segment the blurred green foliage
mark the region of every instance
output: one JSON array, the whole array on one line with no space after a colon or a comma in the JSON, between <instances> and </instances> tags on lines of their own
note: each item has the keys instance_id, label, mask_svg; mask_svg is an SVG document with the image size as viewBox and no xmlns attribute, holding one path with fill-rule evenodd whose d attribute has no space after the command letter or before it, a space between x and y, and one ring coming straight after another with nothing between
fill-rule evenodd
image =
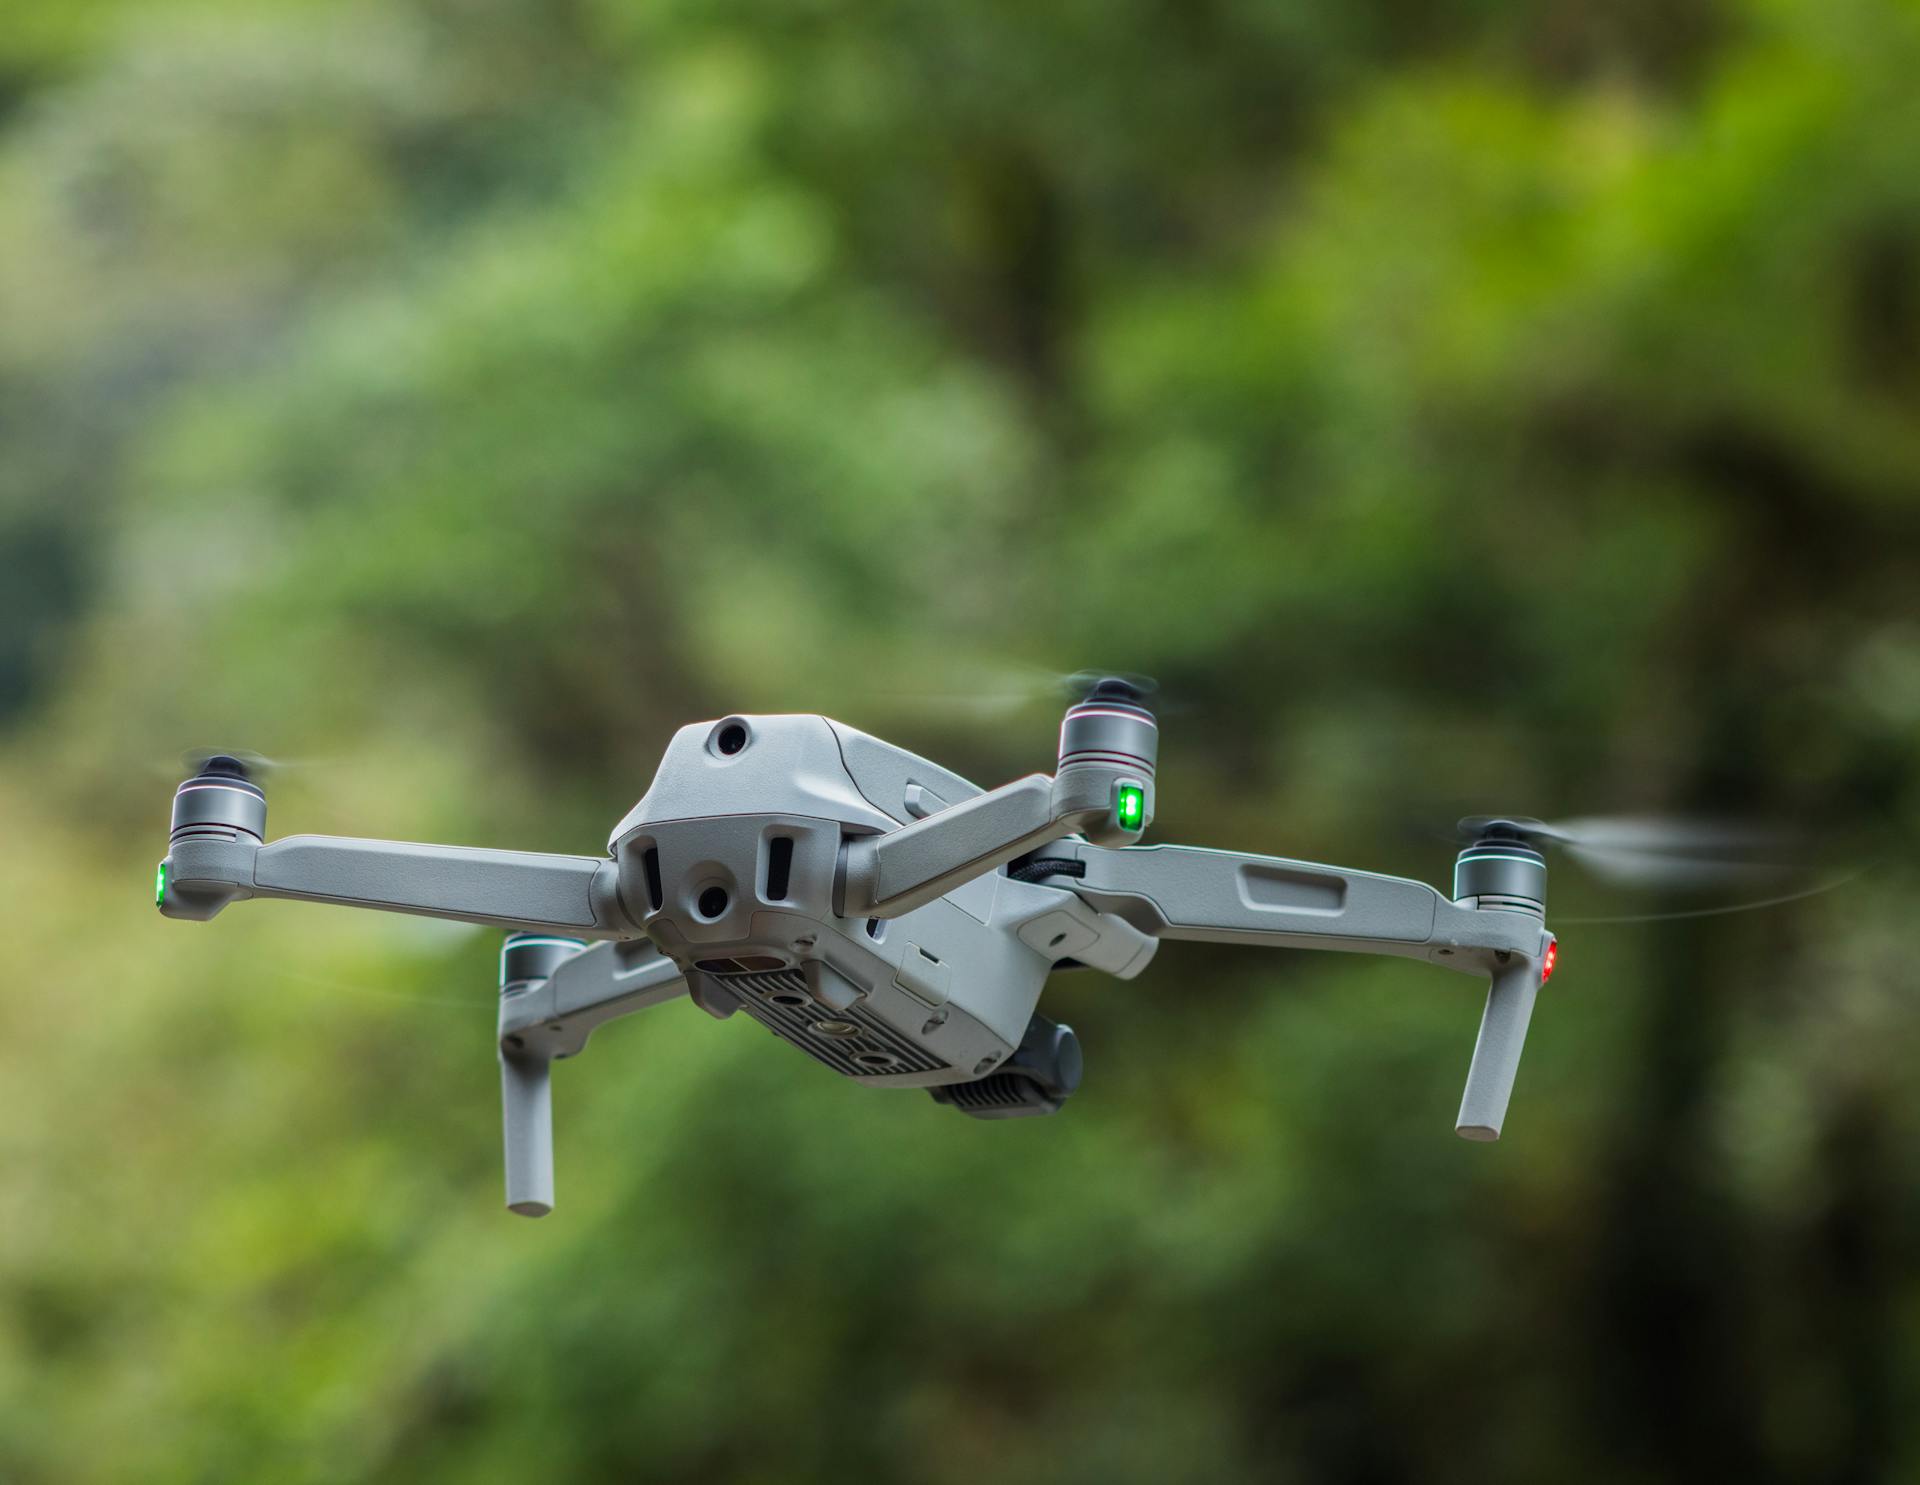
<instances>
[{"instance_id":1,"label":"blurred green foliage","mask_svg":"<svg viewBox=\"0 0 1920 1485\"><path fill-rule=\"evenodd\" d=\"M1920 18L1910 0L1681 0L1675 4L847 4L15 0L0 23L0 813L13 987L0 1001L0 1480L270 1480L1895 1480L1920 1471L1920 1138L1912 838L1920 806ZM1022 699L1024 676L1096 663L1160 673L1170 698L1158 834L1441 877L1448 848L1422 832L1465 810L1732 809L1805 820L1862 876L1780 912L1632 927L1570 921L1660 908L1557 873L1565 962L1537 1021L1506 1141L1489 1150L1448 1134L1478 1008L1471 989L1402 965L1171 947L1134 986L1061 978L1047 1002L1087 1043L1088 1085L1062 1119L998 1127L842 1084L748 1028L673 1006L607 1029L560 1080L560 1212L526 1224L499 1211L490 941L427 925L258 903L201 928L158 921L144 900L178 749L228 743L312 761L274 784L274 828L594 850L680 722L729 710L821 709L995 781L1048 764L1052 703Z\"/></svg>"}]
</instances>

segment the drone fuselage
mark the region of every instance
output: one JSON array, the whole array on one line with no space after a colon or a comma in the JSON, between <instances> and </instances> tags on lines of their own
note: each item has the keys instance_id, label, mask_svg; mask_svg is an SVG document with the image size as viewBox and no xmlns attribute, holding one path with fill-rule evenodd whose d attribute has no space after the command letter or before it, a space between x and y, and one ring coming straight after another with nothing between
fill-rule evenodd
<instances>
[{"instance_id":1,"label":"drone fuselage","mask_svg":"<svg viewBox=\"0 0 1920 1485\"><path fill-rule=\"evenodd\" d=\"M1020 1044L1050 970L1064 958L1130 977L1150 960L1156 941L1059 888L1022 882L996 870L974 877L933 901L891 918L840 915L846 842L892 831L982 793L957 775L909 752L818 715L732 717L682 728L668 746L651 787L610 838L621 907L684 973L692 1000L717 1017L740 1011L842 1075L879 1086L929 1086L970 1081L989 1073Z\"/></svg>"}]
</instances>

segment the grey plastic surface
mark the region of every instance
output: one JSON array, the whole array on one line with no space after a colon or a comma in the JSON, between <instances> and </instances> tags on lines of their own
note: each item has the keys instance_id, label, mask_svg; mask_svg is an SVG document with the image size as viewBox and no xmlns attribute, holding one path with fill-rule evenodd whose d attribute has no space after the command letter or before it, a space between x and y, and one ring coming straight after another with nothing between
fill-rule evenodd
<instances>
[{"instance_id":1,"label":"grey plastic surface","mask_svg":"<svg viewBox=\"0 0 1920 1485\"><path fill-rule=\"evenodd\" d=\"M1050 878L1104 913L1116 915L1157 938L1390 954L1425 959L1466 972L1487 968L1495 951L1538 952L1540 921L1511 913L1483 913L1455 906L1426 883L1297 860L1187 846L1157 845L1111 850L1076 841L1048 846L1046 854L1080 864L1085 874Z\"/></svg>"},{"instance_id":2,"label":"grey plastic surface","mask_svg":"<svg viewBox=\"0 0 1920 1485\"><path fill-rule=\"evenodd\" d=\"M1155 943L1132 926L1097 913L1062 889L1011 882L993 868L1038 826L1049 836L1067 827L1057 817L1056 792L1043 774L989 797L966 780L902 749L818 717L751 716L689 726L677 733L649 790L614 835L623 899L661 950L684 970L689 998L718 1019L741 1012L838 1072L875 1086L933 1086L969 1080L1009 1057L1023 1035L1052 964L1066 957L1120 975L1135 975L1151 957ZM949 868L933 889L873 912L859 883L869 847L883 841L912 870ZM905 1039L893 1065L859 1064L829 1040L809 1037L814 1021L857 1021L863 1036ZM787 861L778 898L769 887L770 850L777 840ZM923 809L942 829L896 840ZM790 1005L796 983L820 1008ZM722 729L737 724L729 750L717 747ZM931 845L936 851L922 862L908 859Z\"/></svg>"},{"instance_id":3,"label":"grey plastic surface","mask_svg":"<svg viewBox=\"0 0 1920 1485\"><path fill-rule=\"evenodd\" d=\"M1533 1008L1541 986L1541 961L1517 954L1494 969L1455 1130L1462 1138L1484 1142L1499 1139L1512 1092Z\"/></svg>"},{"instance_id":4,"label":"grey plastic surface","mask_svg":"<svg viewBox=\"0 0 1920 1485\"><path fill-rule=\"evenodd\" d=\"M1158 726L1151 713L1138 706L1093 700L1069 708L1062 723L1056 771L1054 807L1058 813L1084 807L1088 812L1078 826L1096 845L1122 846L1134 840L1151 824L1156 803L1154 782L1158 755ZM1110 808L1115 780L1123 777L1141 789L1142 807L1139 822L1133 828L1122 827Z\"/></svg>"},{"instance_id":5,"label":"grey plastic surface","mask_svg":"<svg viewBox=\"0 0 1920 1485\"><path fill-rule=\"evenodd\" d=\"M1544 856L1518 842L1498 841L1474 844L1458 854L1454 868L1452 897L1456 900L1489 898L1529 905L1543 912L1546 898L1547 870Z\"/></svg>"},{"instance_id":6,"label":"grey plastic surface","mask_svg":"<svg viewBox=\"0 0 1920 1485\"><path fill-rule=\"evenodd\" d=\"M511 1055L503 1049L500 1055L507 1207L518 1215L543 1217L552 1211L555 1199L550 1063L543 1055Z\"/></svg>"},{"instance_id":7,"label":"grey plastic surface","mask_svg":"<svg viewBox=\"0 0 1920 1485\"><path fill-rule=\"evenodd\" d=\"M845 916L889 918L914 910L1036 848L1077 833L1114 845L1137 837L1152 817L1159 731L1151 714L1138 706L1094 702L1068 707L1061 729L1054 777L1036 773L934 810L926 808L926 787L903 780L903 787L917 790L908 813L915 822L872 839L849 842L838 909ZM1138 789L1143 804L1138 828L1120 828L1114 809L1121 787Z\"/></svg>"},{"instance_id":8,"label":"grey plastic surface","mask_svg":"<svg viewBox=\"0 0 1920 1485\"><path fill-rule=\"evenodd\" d=\"M770 813L835 820L859 831L878 832L895 828L899 819L863 797L849 776L835 729L822 716L801 714L726 718L682 727L670 741L648 790L616 827L609 840L609 853L618 856L627 839L647 825L668 821ZM747 745L729 756L717 750L717 737L729 723L746 728Z\"/></svg>"},{"instance_id":9,"label":"grey plastic surface","mask_svg":"<svg viewBox=\"0 0 1920 1485\"><path fill-rule=\"evenodd\" d=\"M1143 792L1145 818L1150 818L1153 798L1151 774L1130 759L1122 763L1082 756L1082 760L1054 777L1031 775L959 803L883 835L848 843L839 911L848 916L895 917L944 896L973 879L1035 849L1079 832L1099 839L1132 839L1139 833L1116 829L1114 811L1118 790L1130 786Z\"/></svg>"},{"instance_id":10,"label":"grey plastic surface","mask_svg":"<svg viewBox=\"0 0 1920 1485\"><path fill-rule=\"evenodd\" d=\"M1069 707L1063 720L1057 754L1056 772L1088 764L1111 764L1151 779L1156 771L1158 752L1158 726L1152 715L1142 707L1104 702L1088 702Z\"/></svg>"},{"instance_id":11,"label":"grey plastic surface","mask_svg":"<svg viewBox=\"0 0 1920 1485\"><path fill-rule=\"evenodd\" d=\"M199 776L185 781L178 786L173 803L170 835L175 839L208 831L238 831L251 836L256 842L264 838L267 810L263 792L249 781L217 776Z\"/></svg>"},{"instance_id":12,"label":"grey plastic surface","mask_svg":"<svg viewBox=\"0 0 1920 1485\"><path fill-rule=\"evenodd\" d=\"M823 718L836 737L846 771L861 796L896 823L905 824L981 794L983 789L940 765L839 722Z\"/></svg>"},{"instance_id":13,"label":"grey plastic surface","mask_svg":"<svg viewBox=\"0 0 1920 1485\"><path fill-rule=\"evenodd\" d=\"M1053 782L1047 775L1030 775L872 839L852 842L848 845L842 913L850 917L894 917L930 902L971 878L1073 828L1060 823L1052 810Z\"/></svg>"},{"instance_id":14,"label":"grey plastic surface","mask_svg":"<svg viewBox=\"0 0 1920 1485\"><path fill-rule=\"evenodd\" d=\"M585 950L586 944L583 939L545 933L515 932L507 935L501 948L499 981L503 994L532 983L549 979L558 966Z\"/></svg>"},{"instance_id":15,"label":"grey plastic surface","mask_svg":"<svg viewBox=\"0 0 1920 1485\"><path fill-rule=\"evenodd\" d=\"M526 981L501 999L498 1031L502 1043L511 1037L549 1057L564 1058L579 1053L594 1029L613 1019L665 1003L685 995L688 987L677 966L644 940L632 943L600 943L567 958L546 978Z\"/></svg>"},{"instance_id":16,"label":"grey plastic surface","mask_svg":"<svg viewBox=\"0 0 1920 1485\"><path fill-rule=\"evenodd\" d=\"M319 836L292 836L259 848L253 863L254 896L327 901L511 927L571 929L585 936L632 936L640 931L611 910L612 864L605 859ZM604 871L608 881L597 895L596 880Z\"/></svg>"},{"instance_id":17,"label":"grey plastic surface","mask_svg":"<svg viewBox=\"0 0 1920 1485\"><path fill-rule=\"evenodd\" d=\"M264 846L246 832L195 827L172 838L159 910L169 917L205 920L232 901L255 897L323 902L532 931L561 931L581 938L640 938L643 930L619 909L615 864L606 859L324 836L292 836Z\"/></svg>"},{"instance_id":18,"label":"grey plastic surface","mask_svg":"<svg viewBox=\"0 0 1920 1485\"><path fill-rule=\"evenodd\" d=\"M1278 858L1169 844L1112 850L1077 845L1072 853L1086 865L1086 875L1070 884L1078 896L1158 937L1267 945L1286 943L1319 948L1360 944L1376 949L1401 945L1409 953L1429 942L1444 898L1424 883Z\"/></svg>"},{"instance_id":19,"label":"grey plastic surface","mask_svg":"<svg viewBox=\"0 0 1920 1485\"><path fill-rule=\"evenodd\" d=\"M581 1051L592 1031L606 1021L676 998L687 990L677 968L647 943L602 943L588 949L559 938L515 934L503 946L498 1036L502 1084L502 1120L508 1208L519 1215L542 1216L554 1209L554 1175L551 1064Z\"/></svg>"},{"instance_id":20,"label":"grey plastic surface","mask_svg":"<svg viewBox=\"0 0 1920 1485\"><path fill-rule=\"evenodd\" d=\"M1461 1137L1486 1141L1499 1137L1535 999L1547 936L1538 916L1518 911L1480 911L1454 904L1423 883L1292 860L1177 846L1140 847L1113 851L1074 842L1048 852L1085 864L1083 877L1056 877L1092 905L1158 937L1388 954L1419 958L1461 971L1489 973L1491 986L1456 1128Z\"/></svg>"}]
</instances>

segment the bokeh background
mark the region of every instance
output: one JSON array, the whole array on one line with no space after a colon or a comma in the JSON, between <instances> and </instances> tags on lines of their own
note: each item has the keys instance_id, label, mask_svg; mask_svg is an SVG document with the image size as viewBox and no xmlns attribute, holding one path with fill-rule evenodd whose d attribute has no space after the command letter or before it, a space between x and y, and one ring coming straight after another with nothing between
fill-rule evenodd
<instances>
[{"instance_id":1,"label":"bokeh background","mask_svg":"<svg viewBox=\"0 0 1920 1485\"><path fill-rule=\"evenodd\" d=\"M1920 781L1920 9L1847 0L883 3L753 0L11 0L0 20L0 887L11 973L0 1008L0 1468L5 1481L1330 1481L1897 1480L1920 1474L1920 937L1911 851ZM1480 1005L1472 983L1400 962L1173 946L1133 985L1065 974L1045 1003L1083 1035L1087 1085L1062 1118L998 1125L842 1083L750 1026L675 1005L610 1026L558 1079L559 1211L531 1224L500 1208L491 936L292 904L243 904L208 926L161 921L149 898L182 748L239 745L301 762L270 782L273 829L594 852L680 723L730 711L821 710L936 756L987 785L1051 764L1057 703L1034 678L1094 664L1158 673L1168 700L1157 835L1445 879L1462 812L1723 811L1799 821L1845 886L1774 911L1636 925L1573 921L1690 907L1555 871L1563 965L1537 1017L1505 1141L1471 1147L1450 1131Z\"/></svg>"}]
</instances>

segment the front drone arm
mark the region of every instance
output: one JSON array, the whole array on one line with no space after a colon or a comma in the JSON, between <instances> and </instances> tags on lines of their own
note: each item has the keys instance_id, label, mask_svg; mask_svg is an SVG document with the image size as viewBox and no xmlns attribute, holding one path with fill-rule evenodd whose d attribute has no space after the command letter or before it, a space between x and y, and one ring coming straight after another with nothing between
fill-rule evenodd
<instances>
[{"instance_id":1,"label":"front drone arm","mask_svg":"<svg viewBox=\"0 0 1920 1485\"><path fill-rule=\"evenodd\" d=\"M637 934L618 907L615 864L612 859L320 836L294 836L261 847L254 860L256 896L325 901L515 928L566 928L589 936Z\"/></svg>"},{"instance_id":2,"label":"front drone arm","mask_svg":"<svg viewBox=\"0 0 1920 1485\"><path fill-rule=\"evenodd\" d=\"M231 901L252 897L314 901L455 920L514 929L557 931L585 938L629 938L641 935L618 904L615 863L608 859L322 836L293 836L264 845L244 831L176 835L162 868L158 894L161 912L175 918L207 919Z\"/></svg>"},{"instance_id":3,"label":"front drone arm","mask_svg":"<svg viewBox=\"0 0 1920 1485\"><path fill-rule=\"evenodd\" d=\"M901 829L848 842L841 888L840 915L855 918L892 918L912 910L1041 845L1086 828L1108 816L1111 806L1104 796L1096 807L1059 789L1056 779L1034 774L946 809Z\"/></svg>"},{"instance_id":4,"label":"front drone arm","mask_svg":"<svg viewBox=\"0 0 1920 1485\"><path fill-rule=\"evenodd\" d=\"M842 917L891 918L915 909L1037 847L1079 833L1103 844L1124 845L1138 839L1152 819L1158 727L1130 683L1104 680L1066 713L1061 730L1056 774L1033 774L885 834L851 840L846 846L835 908Z\"/></svg>"},{"instance_id":5,"label":"front drone arm","mask_svg":"<svg viewBox=\"0 0 1920 1485\"><path fill-rule=\"evenodd\" d=\"M1540 919L1529 912L1456 905L1425 883L1294 860L1190 847L1160 846L1112 850L1065 841L1028 866L1029 878L1068 888L1098 910L1113 914L1155 937L1269 946L1389 954L1490 976L1490 988L1455 1130L1465 1139L1497 1139L1508 1106L1528 1024L1553 940Z\"/></svg>"},{"instance_id":6,"label":"front drone arm","mask_svg":"<svg viewBox=\"0 0 1920 1485\"><path fill-rule=\"evenodd\" d=\"M166 917L208 920L235 899L266 897L324 902L511 928L559 932L578 938L636 939L642 932L621 907L613 860L322 836L294 836L265 845L266 796L236 758L216 754L175 791L168 855L159 868L155 901Z\"/></svg>"}]
</instances>

